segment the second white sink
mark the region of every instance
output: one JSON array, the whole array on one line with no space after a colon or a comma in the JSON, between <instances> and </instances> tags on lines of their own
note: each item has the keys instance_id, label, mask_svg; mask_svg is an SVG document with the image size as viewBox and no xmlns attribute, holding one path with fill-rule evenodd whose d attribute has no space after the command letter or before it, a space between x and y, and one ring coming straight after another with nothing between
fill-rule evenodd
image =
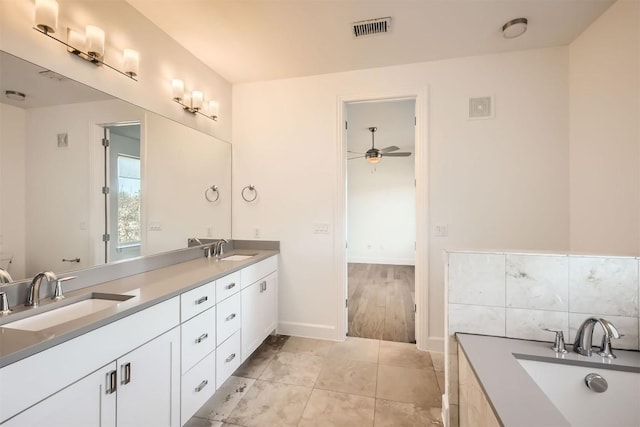
<instances>
[{"instance_id":1,"label":"second white sink","mask_svg":"<svg viewBox=\"0 0 640 427\"><path fill-rule=\"evenodd\" d=\"M225 257L220 260L224 261L242 261L253 257L256 254L250 255L243 255L235 254L237 255L232 255Z\"/></svg>"}]
</instances>

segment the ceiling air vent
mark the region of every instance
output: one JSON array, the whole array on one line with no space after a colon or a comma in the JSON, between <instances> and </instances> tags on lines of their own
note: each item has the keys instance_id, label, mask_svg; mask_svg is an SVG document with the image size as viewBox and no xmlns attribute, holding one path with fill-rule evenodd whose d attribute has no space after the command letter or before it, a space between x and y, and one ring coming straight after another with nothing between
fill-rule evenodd
<instances>
[{"instance_id":1,"label":"ceiling air vent","mask_svg":"<svg viewBox=\"0 0 640 427\"><path fill-rule=\"evenodd\" d=\"M356 38L375 34L386 33L390 31L391 25L391 17L384 17L375 19L360 21L352 23L353 34Z\"/></svg>"}]
</instances>

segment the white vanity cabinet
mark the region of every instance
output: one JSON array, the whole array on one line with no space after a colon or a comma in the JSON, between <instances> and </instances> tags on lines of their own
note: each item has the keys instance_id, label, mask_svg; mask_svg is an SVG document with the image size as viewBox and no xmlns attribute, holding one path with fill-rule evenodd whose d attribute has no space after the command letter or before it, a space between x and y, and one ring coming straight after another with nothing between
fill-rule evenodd
<instances>
[{"instance_id":1,"label":"white vanity cabinet","mask_svg":"<svg viewBox=\"0 0 640 427\"><path fill-rule=\"evenodd\" d=\"M116 395L110 389L111 374L116 371L116 362L113 362L71 385L8 421L2 427L39 427L43 426L60 427L81 427L92 426L111 427L116 425Z\"/></svg>"},{"instance_id":2,"label":"white vanity cabinet","mask_svg":"<svg viewBox=\"0 0 640 427\"><path fill-rule=\"evenodd\" d=\"M116 426L179 426L179 390L172 386L179 380L179 329L174 329L156 338L56 393L8 421L3 427L48 426L57 427ZM68 363L74 363L75 359L71 354Z\"/></svg>"},{"instance_id":3,"label":"white vanity cabinet","mask_svg":"<svg viewBox=\"0 0 640 427\"><path fill-rule=\"evenodd\" d=\"M277 257L272 257L248 267L242 271L242 289L241 293L242 311L242 361L246 360L251 354L277 326Z\"/></svg>"}]
</instances>

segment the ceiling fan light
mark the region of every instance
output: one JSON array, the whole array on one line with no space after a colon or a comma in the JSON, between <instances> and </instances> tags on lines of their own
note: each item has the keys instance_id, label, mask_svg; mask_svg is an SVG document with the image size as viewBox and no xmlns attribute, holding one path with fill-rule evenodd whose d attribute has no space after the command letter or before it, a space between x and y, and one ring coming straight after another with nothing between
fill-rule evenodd
<instances>
[{"instance_id":1,"label":"ceiling fan light","mask_svg":"<svg viewBox=\"0 0 640 427\"><path fill-rule=\"evenodd\" d=\"M374 164L378 163L381 159L382 157L381 153L377 152L367 152L365 155L366 158L369 163Z\"/></svg>"}]
</instances>

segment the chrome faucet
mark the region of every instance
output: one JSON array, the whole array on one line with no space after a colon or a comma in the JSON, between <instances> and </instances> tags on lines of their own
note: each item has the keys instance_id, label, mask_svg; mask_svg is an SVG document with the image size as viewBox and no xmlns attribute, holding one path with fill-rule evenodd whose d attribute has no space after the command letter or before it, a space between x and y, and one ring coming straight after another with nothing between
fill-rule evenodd
<instances>
[{"instance_id":1,"label":"chrome faucet","mask_svg":"<svg viewBox=\"0 0 640 427\"><path fill-rule=\"evenodd\" d=\"M223 254L223 245L228 243L230 242L226 239L219 239L215 244L213 251L214 255L218 258Z\"/></svg>"},{"instance_id":2,"label":"chrome faucet","mask_svg":"<svg viewBox=\"0 0 640 427\"><path fill-rule=\"evenodd\" d=\"M0 269L0 283L11 283L13 280L11 276L5 269L1 268Z\"/></svg>"},{"instance_id":3,"label":"chrome faucet","mask_svg":"<svg viewBox=\"0 0 640 427\"><path fill-rule=\"evenodd\" d=\"M32 280L28 288L28 293L27 300L25 306L37 307L39 305L40 295L40 287L43 277L49 282L54 282L58 280L53 272L48 271L38 273Z\"/></svg>"},{"instance_id":4,"label":"chrome faucet","mask_svg":"<svg viewBox=\"0 0 640 427\"><path fill-rule=\"evenodd\" d=\"M596 324L599 324L602 328L604 332L601 345L600 350L597 354L603 357L613 358L617 357L612 353L611 342L611 338L619 339L622 336L611 322L602 318L591 317L585 320L579 328L576 337L574 344L574 352L587 356L592 356L592 343L594 328Z\"/></svg>"}]
</instances>

